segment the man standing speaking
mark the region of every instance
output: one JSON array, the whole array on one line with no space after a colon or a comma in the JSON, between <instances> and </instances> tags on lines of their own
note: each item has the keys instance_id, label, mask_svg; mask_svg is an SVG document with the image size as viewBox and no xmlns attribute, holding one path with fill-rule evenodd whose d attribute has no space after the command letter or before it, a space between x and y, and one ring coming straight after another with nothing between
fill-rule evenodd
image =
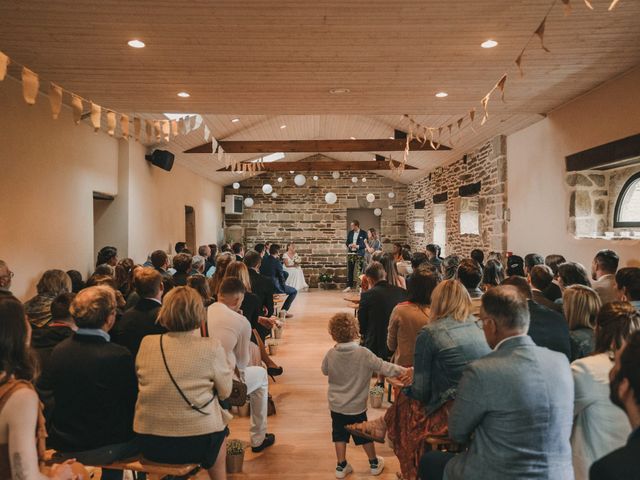
<instances>
[{"instance_id":1,"label":"man standing speaking","mask_svg":"<svg viewBox=\"0 0 640 480\"><path fill-rule=\"evenodd\" d=\"M360 265L359 271L362 272L364 266L365 242L367 236L366 232L362 231L358 220L353 220L350 225L351 230L348 232L346 243L348 250L348 273L347 286L343 292L348 292L353 288L354 282L354 272L356 264Z\"/></svg>"}]
</instances>

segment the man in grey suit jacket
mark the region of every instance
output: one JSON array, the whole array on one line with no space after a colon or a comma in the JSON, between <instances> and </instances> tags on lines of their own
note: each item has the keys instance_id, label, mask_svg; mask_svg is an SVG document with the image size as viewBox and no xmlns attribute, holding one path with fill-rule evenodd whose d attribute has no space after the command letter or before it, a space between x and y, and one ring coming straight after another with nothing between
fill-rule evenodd
<instances>
[{"instance_id":1,"label":"man in grey suit jacket","mask_svg":"<svg viewBox=\"0 0 640 480\"><path fill-rule=\"evenodd\" d=\"M479 323L483 330L488 343L495 351L469 365L463 374L449 418L449 435L456 443L469 443L469 449L462 454L454 455L441 452L428 452L421 461L420 476L425 479L444 478L449 480L474 479L508 480L518 478L556 480L573 480L570 440L573 416L574 388L568 360L565 355L537 346L526 333L529 325L529 313L526 299L514 286L500 286L489 290L483 297Z\"/></svg>"}]
</instances>

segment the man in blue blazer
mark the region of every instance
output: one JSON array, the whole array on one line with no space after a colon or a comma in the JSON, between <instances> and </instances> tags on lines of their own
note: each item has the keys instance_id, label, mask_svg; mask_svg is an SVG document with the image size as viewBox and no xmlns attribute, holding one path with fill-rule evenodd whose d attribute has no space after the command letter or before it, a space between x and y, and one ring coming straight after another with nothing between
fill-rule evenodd
<instances>
[{"instance_id":1,"label":"man in blue blazer","mask_svg":"<svg viewBox=\"0 0 640 480\"><path fill-rule=\"evenodd\" d=\"M367 237L367 233L360 229L360 225L358 220L353 220L350 225L351 229L348 233L347 238L345 243L349 253L356 254L355 258L348 260L348 273L347 286L344 292L348 292L354 285L354 272L356 264L359 264L361 273L364 269L365 243Z\"/></svg>"},{"instance_id":2,"label":"man in blue blazer","mask_svg":"<svg viewBox=\"0 0 640 480\"><path fill-rule=\"evenodd\" d=\"M281 309L285 311L287 319L288 318L292 317L292 314L288 313L289 309L297 294L297 290L290 286L286 285L286 276L281 262L279 257L280 247L278 244L272 244L269 249L269 253L264 255L260 268L260 274L272 279L275 286L276 293L286 294L288 295Z\"/></svg>"},{"instance_id":3,"label":"man in blue blazer","mask_svg":"<svg viewBox=\"0 0 640 480\"><path fill-rule=\"evenodd\" d=\"M480 316L478 321L493 352L469 364L464 371L448 421L450 438L459 444L469 444L468 450L458 455L436 451L426 452L421 461L419 478L458 480L508 480L521 478L545 480L574 480L570 441L573 419L574 388L569 362L565 355L536 345L526 333L529 326L530 317L526 298L513 286L499 286L489 290L483 295Z\"/></svg>"}]
</instances>

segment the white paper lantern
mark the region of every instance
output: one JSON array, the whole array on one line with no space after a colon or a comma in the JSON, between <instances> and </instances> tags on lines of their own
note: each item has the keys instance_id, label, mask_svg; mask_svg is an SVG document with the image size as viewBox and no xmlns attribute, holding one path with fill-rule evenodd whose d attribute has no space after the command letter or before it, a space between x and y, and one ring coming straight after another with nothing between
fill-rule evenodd
<instances>
[{"instance_id":1,"label":"white paper lantern","mask_svg":"<svg viewBox=\"0 0 640 480\"><path fill-rule=\"evenodd\" d=\"M319 177L317 176L313 176L313 180L316 181L318 181Z\"/></svg>"},{"instance_id":2,"label":"white paper lantern","mask_svg":"<svg viewBox=\"0 0 640 480\"><path fill-rule=\"evenodd\" d=\"M325 195L325 199L326 203L331 205L336 203L337 201L337 195L333 192L329 192Z\"/></svg>"},{"instance_id":3,"label":"white paper lantern","mask_svg":"<svg viewBox=\"0 0 640 480\"><path fill-rule=\"evenodd\" d=\"M364 183L366 183L367 180L366 177L363 177L361 181Z\"/></svg>"},{"instance_id":4,"label":"white paper lantern","mask_svg":"<svg viewBox=\"0 0 640 480\"><path fill-rule=\"evenodd\" d=\"M278 177L277 180L280 184L281 183L283 182L283 178L282 177Z\"/></svg>"},{"instance_id":5,"label":"white paper lantern","mask_svg":"<svg viewBox=\"0 0 640 480\"><path fill-rule=\"evenodd\" d=\"M391 199L395 197L395 193L393 192L389 192L388 194L388 198L392 198Z\"/></svg>"},{"instance_id":6,"label":"white paper lantern","mask_svg":"<svg viewBox=\"0 0 640 480\"><path fill-rule=\"evenodd\" d=\"M271 195L274 199L278 197L278 194L275 192L274 191Z\"/></svg>"},{"instance_id":7,"label":"white paper lantern","mask_svg":"<svg viewBox=\"0 0 640 480\"><path fill-rule=\"evenodd\" d=\"M340 178L340 172L336 171L335 170L332 174L333 179L337 179L336 180Z\"/></svg>"},{"instance_id":8,"label":"white paper lantern","mask_svg":"<svg viewBox=\"0 0 640 480\"><path fill-rule=\"evenodd\" d=\"M375 195L372 193L370 193L366 195L366 200L370 203L371 203L375 201Z\"/></svg>"},{"instance_id":9,"label":"white paper lantern","mask_svg":"<svg viewBox=\"0 0 640 480\"><path fill-rule=\"evenodd\" d=\"M290 174L294 174L295 171L291 170L293 171L290 171Z\"/></svg>"},{"instance_id":10,"label":"white paper lantern","mask_svg":"<svg viewBox=\"0 0 640 480\"><path fill-rule=\"evenodd\" d=\"M300 174L299 174L294 177L294 183L298 186L303 186L306 182L306 178L304 175Z\"/></svg>"},{"instance_id":11,"label":"white paper lantern","mask_svg":"<svg viewBox=\"0 0 640 480\"><path fill-rule=\"evenodd\" d=\"M240 188L240 184L238 182L234 182L232 186L233 186L233 189L237 189L236 190Z\"/></svg>"},{"instance_id":12,"label":"white paper lantern","mask_svg":"<svg viewBox=\"0 0 640 480\"><path fill-rule=\"evenodd\" d=\"M388 208L389 210L393 210L394 206L393 208L393 205L389 205Z\"/></svg>"},{"instance_id":13,"label":"white paper lantern","mask_svg":"<svg viewBox=\"0 0 640 480\"><path fill-rule=\"evenodd\" d=\"M358 178L356 177L352 177L351 179L352 183L356 183L358 182Z\"/></svg>"},{"instance_id":14,"label":"white paper lantern","mask_svg":"<svg viewBox=\"0 0 640 480\"><path fill-rule=\"evenodd\" d=\"M252 207L254 204L254 200L250 197L248 197L244 199L244 205L247 207Z\"/></svg>"},{"instance_id":15,"label":"white paper lantern","mask_svg":"<svg viewBox=\"0 0 640 480\"><path fill-rule=\"evenodd\" d=\"M272 185L268 184L264 184L262 187L262 189L263 193L268 195L268 194L272 193L273 189Z\"/></svg>"},{"instance_id":16,"label":"white paper lantern","mask_svg":"<svg viewBox=\"0 0 640 480\"><path fill-rule=\"evenodd\" d=\"M374 215L377 216L381 216L382 212L383 211L379 208L376 208L374 211Z\"/></svg>"}]
</instances>

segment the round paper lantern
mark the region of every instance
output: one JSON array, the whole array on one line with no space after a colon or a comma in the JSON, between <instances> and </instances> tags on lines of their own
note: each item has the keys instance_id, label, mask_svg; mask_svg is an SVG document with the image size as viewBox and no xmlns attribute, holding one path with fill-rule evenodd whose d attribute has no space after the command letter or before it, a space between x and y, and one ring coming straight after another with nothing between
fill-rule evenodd
<instances>
[{"instance_id":1,"label":"round paper lantern","mask_svg":"<svg viewBox=\"0 0 640 480\"><path fill-rule=\"evenodd\" d=\"M318 181L319 177L317 176L313 176L313 180L316 181Z\"/></svg>"},{"instance_id":2,"label":"round paper lantern","mask_svg":"<svg viewBox=\"0 0 640 480\"><path fill-rule=\"evenodd\" d=\"M273 189L272 185L268 184L264 184L262 187L262 189L263 193L268 195L268 194L272 193Z\"/></svg>"},{"instance_id":3,"label":"round paper lantern","mask_svg":"<svg viewBox=\"0 0 640 480\"><path fill-rule=\"evenodd\" d=\"M303 186L306 182L306 178L304 175L300 174L299 174L294 177L294 183L298 186Z\"/></svg>"},{"instance_id":4,"label":"round paper lantern","mask_svg":"<svg viewBox=\"0 0 640 480\"><path fill-rule=\"evenodd\" d=\"M238 182L234 182L232 186L233 186L233 189L237 189L236 190L240 188L240 184Z\"/></svg>"},{"instance_id":5,"label":"round paper lantern","mask_svg":"<svg viewBox=\"0 0 640 480\"><path fill-rule=\"evenodd\" d=\"M383 211L379 208L376 208L374 211L374 215L379 216L381 216L382 212Z\"/></svg>"},{"instance_id":6,"label":"round paper lantern","mask_svg":"<svg viewBox=\"0 0 640 480\"><path fill-rule=\"evenodd\" d=\"M336 203L337 201L337 195L333 192L329 192L325 195L325 199L326 203L331 205Z\"/></svg>"},{"instance_id":7,"label":"round paper lantern","mask_svg":"<svg viewBox=\"0 0 640 480\"><path fill-rule=\"evenodd\" d=\"M373 193L369 193L368 195L367 193L366 200L370 203L371 203L375 201L375 195Z\"/></svg>"},{"instance_id":8,"label":"round paper lantern","mask_svg":"<svg viewBox=\"0 0 640 480\"><path fill-rule=\"evenodd\" d=\"M393 192L389 192L388 194L388 198L393 198L395 197L395 193Z\"/></svg>"},{"instance_id":9,"label":"round paper lantern","mask_svg":"<svg viewBox=\"0 0 640 480\"><path fill-rule=\"evenodd\" d=\"M356 183L358 182L358 178L356 177L352 177L351 179L352 183Z\"/></svg>"},{"instance_id":10,"label":"round paper lantern","mask_svg":"<svg viewBox=\"0 0 640 480\"><path fill-rule=\"evenodd\" d=\"M282 177L278 177L277 180L280 184L281 183L283 182L283 178Z\"/></svg>"},{"instance_id":11,"label":"round paper lantern","mask_svg":"<svg viewBox=\"0 0 640 480\"><path fill-rule=\"evenodd\" d=\"M337 179L336 180L340 178L340 172L336 171L335 170L332 174L333 179Z\"/></svg>"},{"instance_id":12,"label":"round paper lantern","mask_svg":"<svg viewBox=\"0 0 640 480\"><path fill-rule=\"evenodd\" d=\"M244 205L247 207L252 207L254 204L254 200L250 197L248 197L244 199Z\"/></svg>"},{"instance_id":13,"label":"round paper lantern","mask_svg":"<svg viewBox=\"0 0 640 480\"><path fill-rule=\"evenodd\" d=\"M367 180L366 177L363 177L361 181L364 183L366 183Z\"/></svg>"},{"instance_id":14,"label":"round paper lantern","mask_svg":"<svg viewBox=\"0 0 640 480\"><path fill-rule=\"evenodd\" d=\"M394 206L393 208L393 205L389 205L388 208L389 210L393 210Z\"/></svg>"},{"instance_id":15,"label":"round paper lantern","mask_svg":"<svg viewBox=\"0 0 640 480\"><path fill-rule=\"evenodd\" d=\"M275 192L274 191L271 195L274 199L278 197L278 194Z\"/></svg>"},{"instance_id":16,"label":"round paper lantern","mask_svg":"<svg viewBox=\"0 0 640 480\"><path fill-rule=\"evenodd\" d=\"M290 174L294 174L294 173L293 169L291 172L290 170Z\"/></svg>"}]
</instances>

